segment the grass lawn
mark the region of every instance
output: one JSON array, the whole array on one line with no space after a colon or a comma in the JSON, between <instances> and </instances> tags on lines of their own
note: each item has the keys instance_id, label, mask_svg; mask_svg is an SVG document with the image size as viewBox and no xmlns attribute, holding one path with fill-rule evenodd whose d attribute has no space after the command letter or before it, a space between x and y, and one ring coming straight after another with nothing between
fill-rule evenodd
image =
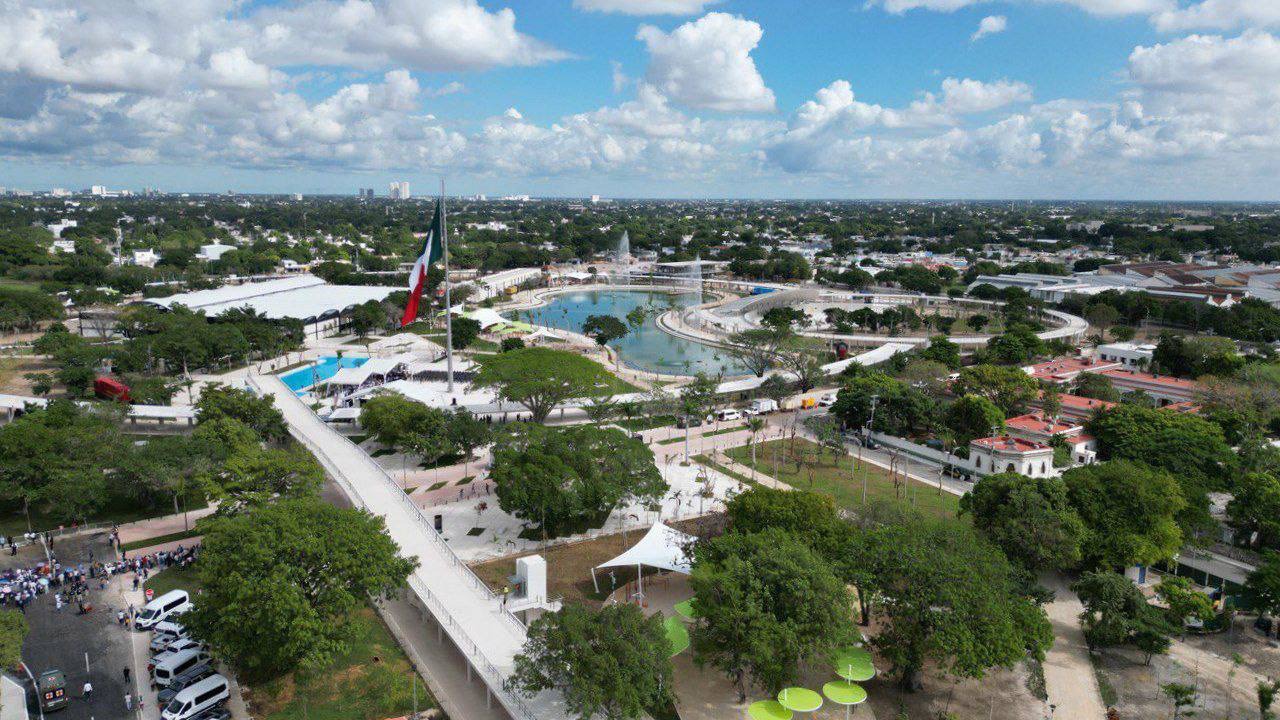
<instances>
[{"instance_id":1,"label":"grass lawn","mask_svg":"<svg viewBox=\"0 0 1280 720\"><path fill-rule=\"evenodd\" d=\"M597 574L602 593L595 593L590 569L615 557L640 540L645 531L639 529L628 531L625 540L623 534L617 533L582 542L549 546L544 554L548 567L554 570L548 573L548 598L562 597L565 603L577 602L598 609L610 590L609 572L605 569ZM470 566L478 577L494 590L500 592L507 583L507 578L514 574L516 557L540 553L535 550L521 555L490 561ZM668 523L673 528L695 535L699 534L700 521L695 519ZM635 571L631 568L616 568L614 574L618 587L634 579ZM646 570L644 575L651 575L657 571Z\"/></svg>"},{"instance_id":2,"label":"grass lawn","mask_svg":"<svg viewBox=\"0 0 1280 720\"><path fill-rule=\"evenodd\" d=\"M624 419L616 421L615 424L623 428L632 432L637 432L645 430L673 425L677 419L672 415L658 415L660 416L638 418Z\"/></svg>"},{"instance_id":3,"label":"grass lawn","mask_svg":"<svg viewBox=\"0 0 1280 720\"><path fill-rule=\"evenodd\" d=\"M672 648L671 652L671 656L675 656L688 649L690 645L690 638L688 630L684 622L681 618L674 616L665 618L663 624L667 639Z\"/></svg>"},{"instance_id":4,"label":"grass lawn","mask_svg":"<svg viewBox=\"0 0 1280 720\"><path fill-rule=\"evenodd\" d=\"M699 437L703 438L740 431L746 429L745 426L735 426L733 427L723 428L703 433L699 436L690 438L691 443ZM678 443L684 441L684 435L679 435L681 436L658 441L658 444L665 445Z\"/></svg>"},{"instance_id":5,"label":"grass lawn","mask_svg":"<svg viewBox=\"0 0 1280 720\"><path fill-rule=\"evenodd\" d=\"M359 610L352 620L355 634L350 650L327 667L308 673L297 672L248 689L248 697L254 717L270 720L379 720L407 715L413 711L413 680L417 680L418 710L422 711L437 706L424 685L416 677L408 659L374 610L367 607Z\"/></svg>"},{"instance_id":6,"label":"grass lawn","mask_svg":"<svg viewBox=\"0 0 1280 720\"><path fill-rule=\"evenodd\" d=\"M897 486L887 470L867 463L858 466L856 472L851 475L851 464L857 464L853 457L844 453L836 454L809 441L797 438L794 442L794 455L791 450L792 442L786 439L770 441L757 446L757 471L771 476L797 489L811 490L829 495L841 506L854 509L863 504L863 479L866 479L866 500L895 500L912 504L927 515L955 518L959 506L959 497L947 492L939 492L937 486L927 484L899 475ZM728 456L746 467L751 467L751 452L748 446L727 449ZM804 466L797 470L796 456L802 460ZM779 469L775 475L775 459Z\"/></svg>"},{"instance_id":7,"label":"grass lawn","mask_svg":"<svg viewBox=\"0 0 1280 720\"><path fill-rule=\"evenodd\" d=\"M692 455L692 460L698 463L712 468L736 480L748 485L754 485L755 483L750 477L737 472L717 462L710 457L704 454Z\"/></svg>"},{"instance_id":8,"label":"grass lawn","mask_svg":"<svg viewBox=\"0 0 1280 720\"><path fill-rule=\"evenodd\" d=\"M128 551L144 548L194 537L201 534L196 529L192 528L191 530L181 531L146 539L139 540L123 544L122 549Z\"/></svg>"},{"instance_id":9,"label":"grass lawn","mask_svg":"<svg viewBox=\"0 0 1280 720\"><path fill-rule=\"evenodd\" d=\"M193 598L202 586L195 571L189 565L187 568L177 567L171 567L151 575L144 584L144 588L152 589L156 598L165 593L175 589L185 589Z\"/></svg>"}]
</instances>

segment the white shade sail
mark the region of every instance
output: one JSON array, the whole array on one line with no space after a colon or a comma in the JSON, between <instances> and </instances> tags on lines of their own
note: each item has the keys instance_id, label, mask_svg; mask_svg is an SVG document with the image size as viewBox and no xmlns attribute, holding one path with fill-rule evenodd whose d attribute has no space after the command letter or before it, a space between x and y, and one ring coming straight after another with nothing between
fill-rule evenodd
<instances>
[{"instance_id":1,"label":"white shade sail","mask_svg":"<svg viewBox=\"0 0 1280 720\"><path fill-rule=\"evenodd\" d=\"M610 561L600 564L596 568L647 566L676 572L688 575L691 570L691 560L685 551L696 539L696 537L677 531L659 522L654 524L646 534L638 543Z\"/></svg>"}]
</instances>

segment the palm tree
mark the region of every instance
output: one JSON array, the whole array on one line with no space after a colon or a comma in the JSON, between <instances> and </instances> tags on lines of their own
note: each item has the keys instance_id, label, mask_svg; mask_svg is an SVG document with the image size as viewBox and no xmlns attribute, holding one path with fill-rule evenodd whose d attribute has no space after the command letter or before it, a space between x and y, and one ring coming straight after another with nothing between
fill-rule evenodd
<instances>
[{"instance_id":1,"label":"palm tree","mask_svg":"<svg viewBox=\"0 0 1280 720\"><path fill-rule=\"evenodd\" d=\"M765 420L758 416L751 416L747 422L747 428L751 433L751 441L750 445L751 457L752 481L755 482L756 466L756 441L758 433L765 428Z\"/></svg>"}]
</instances>

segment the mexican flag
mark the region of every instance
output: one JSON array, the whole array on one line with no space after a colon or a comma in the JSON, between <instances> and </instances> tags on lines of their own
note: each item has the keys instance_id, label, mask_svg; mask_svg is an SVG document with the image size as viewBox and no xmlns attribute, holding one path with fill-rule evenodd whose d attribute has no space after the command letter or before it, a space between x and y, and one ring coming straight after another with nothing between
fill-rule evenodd
<instances>
[{"instance_id":1,"label":"mexican flag","mask_svg":"<svg viewBox=\"0 0 1280 720\"><path fill-rule=\"evenodd\" d=\"M427 275L432 264L440 261L443 256L443 226L442 205L438 201L429 231L424 239L424 244L410 274L408 283L409 291L409 298L401 320L401 327L414 322L418 315L419 303L427 281Z\"/></svg>"}]
</instances>

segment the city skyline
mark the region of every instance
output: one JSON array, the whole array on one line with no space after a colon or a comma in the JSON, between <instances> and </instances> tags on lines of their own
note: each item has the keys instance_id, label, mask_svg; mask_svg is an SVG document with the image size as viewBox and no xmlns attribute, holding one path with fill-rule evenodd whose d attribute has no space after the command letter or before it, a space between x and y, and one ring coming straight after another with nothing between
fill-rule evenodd
<instances>
[{"instance_id":1,"label":"city skyline","mask_svg":"<svg viewBox=\"0 0 1280 720\"><path fill-rule=\"evenodd\" d=\"M1237 0L885 0L807 3L801 13L751 0L588 0L496 3L471 0L403 0L234 4L213 2L158 13L139 3L81 3L69 12L53 1L21 0L6 6L12 22L0 42L0 186L27 189L108 187L172 191L348 194L395 180L430 189L445 175L451 194L529 194L548 197L849 199L1277 200L1273 169L1280 164L1280 7Z\"/></svg>"}]
</instances>

